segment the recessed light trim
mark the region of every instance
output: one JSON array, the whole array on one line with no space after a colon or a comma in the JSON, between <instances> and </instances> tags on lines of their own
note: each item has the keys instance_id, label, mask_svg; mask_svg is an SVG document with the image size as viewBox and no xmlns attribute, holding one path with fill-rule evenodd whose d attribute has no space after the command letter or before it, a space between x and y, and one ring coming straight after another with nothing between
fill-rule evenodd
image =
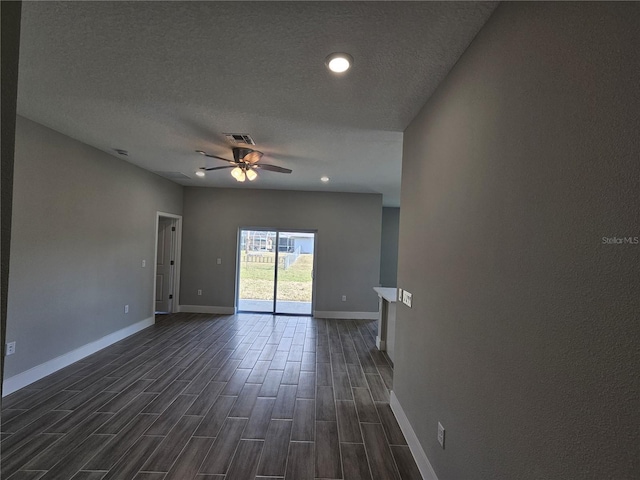
<instances>
[{"instance_id":1,"label":"recessed light trim","mask_svg":"<svg viewBox=\"0 0 640 480\"><path fill-rule=\"evenodd\" d=\"M353 64L353 57L347 53L341 52L335 52L326 57L325 64L329 70L335 73L343 73L350 69Z\"/></svg>"},{"instance_id":2,"label":"recessed light trim","mask_svg":"<svg viewBox=\"0 0 640 480\"><path fill-rule=\"evenodd\" d=\"M199 177L205 177L205 172L203 170L199 170L195 172L195 175Z\"/></svg>"},{"instance_id":3,"label":"recessed light trim","mask_svg":"<svg viewBox=\"0 0 640 480\"><path fill-rule=\"evenodd\" d=\"M329 181L330 180L328 176L322 176L320 179L321 181L325 183Z\"/></svg>"}]
</instances>

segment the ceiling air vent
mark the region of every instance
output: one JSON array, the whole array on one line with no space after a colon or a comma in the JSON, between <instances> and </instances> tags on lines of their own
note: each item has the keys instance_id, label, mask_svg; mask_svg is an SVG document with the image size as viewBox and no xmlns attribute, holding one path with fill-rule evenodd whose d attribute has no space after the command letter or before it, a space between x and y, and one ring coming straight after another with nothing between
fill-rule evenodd
<instances>
[{"instance_id":1,"label":"ceiling air vent","mask_svg":"<svg viewBox=\"0 0 640 480\"><path fill-rule=\"evenodd\" d=\"M225 138L233 145L256 145L255 141L251 137L249 134L244 134L224 133Z\"/></svg>"},{"instance_id":2,"label":"ceiling air vent","mask_svg":"<svg viewBox=\"0 0 640 480\"><path fill-rule=\"evenodd\" d=\"M186 179L190 179L192 178L188 176L181 172L156 171L154 173L163 177L174 180Z\"/></svg>"}]
</instances>

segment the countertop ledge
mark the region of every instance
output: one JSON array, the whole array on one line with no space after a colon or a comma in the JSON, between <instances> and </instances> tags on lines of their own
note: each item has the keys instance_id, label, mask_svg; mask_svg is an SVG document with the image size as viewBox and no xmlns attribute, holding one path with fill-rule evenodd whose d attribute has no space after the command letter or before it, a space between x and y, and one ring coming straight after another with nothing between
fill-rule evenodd
<instances>
[{"instance_id":1,"label":"countertop ledge","mask_svg":"<svg viewBox=\"0 0 640 480\"><path fill-rule=\"evenodd\" d=\"M382 298L387 301L394 304L397 300L397 288L389 287L373 287L373 290Z\"/></svg>"}]
</instances>

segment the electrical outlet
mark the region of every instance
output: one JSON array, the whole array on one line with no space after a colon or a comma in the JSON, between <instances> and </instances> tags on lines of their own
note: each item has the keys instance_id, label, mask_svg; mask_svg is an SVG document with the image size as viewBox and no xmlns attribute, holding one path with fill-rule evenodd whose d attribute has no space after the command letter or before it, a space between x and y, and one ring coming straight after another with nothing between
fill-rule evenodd
<instances>
[{"instance_id":1,"label":"electrical outlet","mask_svg":"<svg viewBox=\"0 0 640 480\"><path fill-rule=\"evenodd\" d=\"M217 258L216 264L217 263L219 266L222 262L222 259L221 258Z\"/></svg>"},{"instance_id":2,"label":"electrical outlet","mask_svg":"<svg viewBox=\"0 0 640 480\"><path fill-rule=\"evenodd\" d=\"M412 294L409 292L405 290L403 292L402 301L404 304L410 308L411 308L412 304Z\"/></svg>"},{"instance_id":3,"label":"electrical outlet","mask_svg":"<svg viewBox=\"0 0 640 480\"><path fill-rule=\"evenodd\" d=\"M200 296L202 295L202 289L198 289L197 291L197 295Z\"/></svg>"},{"instance_id":4,"label":"electrical outlet","mask_svg":"<svg viewBox=\"0 0 640 480\"><path fill-rule=\"evenodd\" d=\"M127 314L129 313L129 305L125 305L124 308L124 313Z\"/></svg>"},{"instance_id":5,"label":"electrical outlet","mask_svg":"<svg viewBox=\"0 0 640 480\"><path fill-rule=\"evenodd\" d=\"M403 290L402 288L398 288L398 299L396 300L401 301L403 300Z\"/></svg>"},{"instance_id":6,"label":"electrical outlet","mask_svg":"<svg viewBox=\"0 0 640 480\"><path fill-rule=\"evenodd\" d=\"M6 356L14 354L16 349L16 342L14 341L6 344L5 353Z\"/></svg>"},{"instance_id":7,"label":"electrical outlet","mask_svg":"<svg viewBox=\"0 0 640 480\"><path fill-rule=\"evenodd\" d=\"M438 423L438 436L437 434L438 441L443 449L444 449L445 439L445 430L441 423L439 421Z\"/></svg>"},{"instance_id":8,"label":"electrical outlet","mask_svg":"<svg viewBox=\"0 0 640 480\"><path fill-rule=\"evenodd\" d=\"M347 301L347 297L346 295L342 295L342 301L345 302Z\"/></svg>"},{"instance_id":9,"label":"electrical outlet","mask_svg":"<svg viewBox=\"0 0 640 480\"><path fill-rule=\"evenodd\" d=\"M142 262L142 267L145 268L146 266L146 260L143 259Z\"/></svg>"}]
</instances>

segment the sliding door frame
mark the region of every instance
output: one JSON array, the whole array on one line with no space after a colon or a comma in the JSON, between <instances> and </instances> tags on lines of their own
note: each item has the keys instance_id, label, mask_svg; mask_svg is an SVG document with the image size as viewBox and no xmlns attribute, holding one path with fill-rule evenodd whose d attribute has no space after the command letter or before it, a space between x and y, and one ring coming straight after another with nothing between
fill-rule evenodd
<instances>
[{"instance_id":1,"label":"sliding door frame","mask_svg":"<svg viewBox=\"0 0 640 480\"><path fill-rule=\"evenodd\" d=\"M301 229L266 227L239 227L237 234L236 263L235 306L237 312L252 313L258 313L275 315L298 316L313 316L316 292L316 258L318 231L315 229ZM311 310L309 314L287 313L283 313L277 312L278 269L279 261L279 250L280 232L293 233L309 233L314 235L313 254L312 281ZM275 241L274 280L273 303L272 308L270 312L258 312L242 310L238 309L240 298L240 287L241 243L243 231L275 232L276 236Z\"/></svg>"}]
</instances>

